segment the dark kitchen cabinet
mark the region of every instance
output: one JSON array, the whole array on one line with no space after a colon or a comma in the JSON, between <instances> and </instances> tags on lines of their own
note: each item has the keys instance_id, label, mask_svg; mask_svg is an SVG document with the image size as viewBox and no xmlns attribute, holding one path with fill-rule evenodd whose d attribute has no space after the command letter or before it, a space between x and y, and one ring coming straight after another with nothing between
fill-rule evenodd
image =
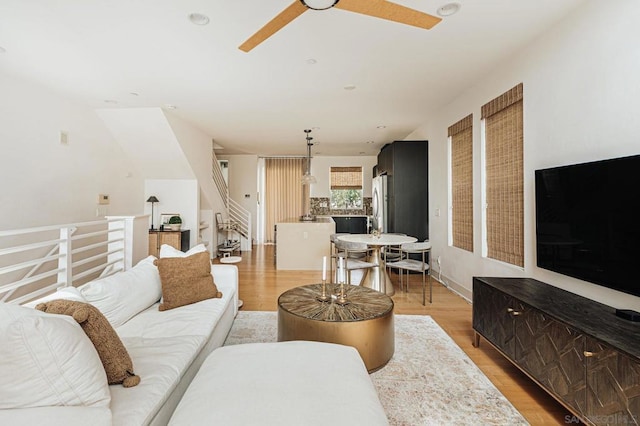
<instances>
[{"instance_id":1,"label":"dark kitchen cabinet","mask_svg":"<svg viewBox=\"0 0 640 426\"><path fill-rule=\"evenodd\" d=\"M336 228L335 232L338 233L364 234L368 234L368 218L364 216L333 216Z\"/></svg>"},{"instance_id":2,"label":"dark kitchen cabinet","mask_svg":"<svg viewBox=\"0 0 640 426\"><path fill-rule=\"evenodd\" d=\"M383 147L378 156L376 171L378 175L387 174L387 210L388 214L387 223L389 233L403 233L415 237L421 241L429 238L428 193L428 141L396 141Z\"/></svg>"}]
</instances>

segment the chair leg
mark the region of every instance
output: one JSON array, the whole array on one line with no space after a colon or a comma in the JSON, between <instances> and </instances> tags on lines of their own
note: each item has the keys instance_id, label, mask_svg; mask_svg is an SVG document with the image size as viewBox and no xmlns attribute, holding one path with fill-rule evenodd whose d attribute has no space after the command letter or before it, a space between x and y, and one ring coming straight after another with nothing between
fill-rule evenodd
<instances>
[{"instance_id":1,"label":"chair leg","mask_svg":"<svg viewBox=\"0 0 640 426\"><path fill-rule=\"evenodd\" d=\"M386 270L385 271L390 278L391 280L391 272L393 268L386 268ZM393 283L392 284L393 286Z\"/></svg>"},{"instance_id":2,"label":"chair leg","mask_svg":"<svg viewBox=\"0 0 640 426\"><path fill-rule=\"evenodd\" d=\"M337 255L339 250L336 248L336 244L332 241L330 241L330 249L329 268L329 272L328 276L330 280L335 280L332 282L337 282L338 276L337 277L339 259ZM334 261L335 263L335 269L334 266Z\"/></svg>"},{"instance_id":3,"label":"chair leg","mask_svg":"<svg viewBox=\"0 0 640 426\"><path fill-rule=\"evenodd\" d=\"M329 262L330 266L330 271L328 276L331 282L337 282L338 259L332 255ZM336 264L335 269L335 276L334 274L334 270L333 266L334 260Z\"/></svg>"},{"instance_id":4,"label":"chair leg","mask_svg":"<svg viewBox=\"0 0 640 426\"><path fill-rule=\"evenodd\" d=\"M429 268L427 272L427 277L429 284L429 300L431 304L432 302L432 289L431 270L432 272L431 266L432 264L431 259L431 251L429 250L427 254L427 259L426 257L428 268Z\"/></svg>"},{"instance_id":5,"label":"chair leg","mask_svg":"<svg viewBox=\"0 0 640 426\"><path fill-rule=\"evenodd\" d=\"M426 306L425 299L425 273L426 272L422 271L422 300L423 298L422 302L423 306Z\"/></svg>"},{"instance_id":6,"label":"chair leg","mask_svg":"<svg viewBox=\"0 0 640 426\"><path fill-rule=\"evenodd\" d=\"M362 274L360 280L357 285L359 286L363 286L364 280L365 282L365 277L368 275L370 270L368 269L362 269Z\"/></svg>"},{"instance_id":7,"label":"chair leg","mask_svg":"<svg viewBox=\"0 0 640 426\"><path fill-rule=\"evenodd\" d=\"M351 271L348 267L348 264L349 254L348 250L345 250L344 266L345 270L345 280L346 280L345 284L350 285L351 281Z\"/></svg>"}]
</instances>

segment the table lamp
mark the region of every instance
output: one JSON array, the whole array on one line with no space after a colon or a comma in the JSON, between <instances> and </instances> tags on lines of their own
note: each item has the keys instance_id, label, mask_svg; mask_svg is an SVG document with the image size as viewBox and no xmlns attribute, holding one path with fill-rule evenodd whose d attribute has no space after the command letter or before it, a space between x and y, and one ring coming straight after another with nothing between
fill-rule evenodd
<instances>
[{"instance_id":1,"label":"table lamp","mask_svg":"<svg viewBox=\"0 0 640 426\"><path fill-rule=\"evenodd\" d=\"M158 198L155 196L150 196L147 200L148 203L149 201L152 205L151 220L151 225L150 230L154 230L154 203L159 202Z\"/></svg>"}]
</instances>

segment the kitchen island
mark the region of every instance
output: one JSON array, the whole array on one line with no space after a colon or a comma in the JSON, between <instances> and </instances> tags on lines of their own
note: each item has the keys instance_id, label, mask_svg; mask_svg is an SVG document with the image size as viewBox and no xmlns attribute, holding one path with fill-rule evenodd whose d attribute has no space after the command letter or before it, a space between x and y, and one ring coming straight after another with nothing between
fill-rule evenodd
<instances>
[{"instance_id":1,"label":"kitchen island","mask_svg":"<svg viewBox=\"0 0 640 426\"><path fill-rule=\"evenodd\" d=\"M313 221L302 221L298 218L292 218L281 221L276 224L276 270L322 270L322 257L327 255L327 262L330 262L330 237L335 231L335 223L331 217L318 217Z\"/></svg>"}]
</instances>

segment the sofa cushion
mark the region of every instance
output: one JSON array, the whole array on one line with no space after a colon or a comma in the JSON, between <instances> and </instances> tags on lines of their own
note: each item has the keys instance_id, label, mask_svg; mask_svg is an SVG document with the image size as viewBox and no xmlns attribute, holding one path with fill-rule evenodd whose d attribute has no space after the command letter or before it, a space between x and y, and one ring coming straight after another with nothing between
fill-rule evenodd
<instances>
[{"instance_id":1,"label":"sofa cushion","mask_svg":"<svg viewBox=\"0 0 640 426\"><path fill-rule=\"evenodd\" d=\"M197 253L206 252L206 248L203 244L199 244L190 249L186 252L183 252L177 249L172 246L166 244L162 244L160 248L159 258L174 257L187 257Z\"/></svg>"},{"instance_id":2,"label":"sofa cushion","mask_svg":"<svg viewBox=\"0 0 640 426\"><path fill-rule=\"evenodd\" d=\"M144 378L139 385L130 389L119 386L111 386L112 399L111 408L114 420L114 425L124 424L129 425L146 425L152 423L153 417L162 406L167 403L167 399L179 384L189 367L194 361L207 339L205 336L178 336L157 339L134 337L129 338L123 337L123 341L136 364L136 371Z\"/></svg>"},{"instance_id":3,"label":"sofa cushion","mask_svg":"<svg viewBox=\"0 0 640 426\"><path fill-rule=\"evenodd\" d=\"M161 287L160 278L157 268L153 263L156 258L152 255L141 261L134 267L126 271L120 272L105 278L92 281L80 287L80 291L87 301L98 308L109 321L115 329L140 312L157 302L161 296Z\"/></svg>"},{"instance_id":4,"label":"sofa cushion","mask_svg":"<svg viewBox=\"0 0 640 426\"><path fill-rule=\"evenodd\" d=\"M101 312L91 304L67 300L54 300L37 305L36 309L44 312L71 316L82 328L93 344L104 367L109 384L121 384L125 387L134 387L140 382L140 377L134 374L132 361L125 347L116 332Z\"/></svg>"},{"instance_id":5,"label":"sofa cushion","mask_svg":"<svg viewBox=\"0 0 640 426\"><path fill-rule=\"evenodd\" d=\"M111 410L108 406L96 407L74 406L51 406L14 410L0 410L0 425L25 425L70 426L113 426Z\"/></svg>"},{"instance_id":6,"label":"sofa cushion","mask_svg":"<svg viewBox=\"0 0 640 426\"><path fill-rule=\"evenodd\" d=\"M222 298L209 299L175 309L159 311L157 304L151 307L137 315L125 324L117 329L118 334L126 345L126 337L140 337L146 339L160 339L168 337L185 336L210 336L220 320L228 305L235 304L235 287L218 281L216 285L223 294ZM136 362L136 373L139 370Z\"/></svg>"},{"instance_id":7,"label":"sofa cushion","mask_svg":"<svg viewBox=\"0 0 640 426\"><path fill-rule=\"evenodd\" d=\"M22 306L33 308L40 303L43 303L52 300L60 299L73 300L82 302L86 302L86 300L78 288L69 286L70 287L62 287L58 288L55 292L39 298L24 304Z\"/></svg>"},{"instance_id":8,"label":"sofa cushion","mask_svg":"<svg viewBox=\"0 0 640 426\"><path fill-rule=\"evenodd\" d=\"M105 372L95 348L77 323L72 318L44 313L30 308L0 303L0 374L0 409L58 406L85 406L108 407L111 398Z\"/></svg>"},{"instance_id":9,"label":"sofa cushion","mask_svg":"<svg viewBox=\"0 0 640 426\"><path fill-rule=\"evenodd\" d=\"M179 258L160 258L155 261L159 271L162 285L162 301L159 306L159 310L162 311L198 302L206 299L223 297L215 285L211 271L211 262L208 252L202 252L187 257Z\"/></svg>"}]
</instances>

